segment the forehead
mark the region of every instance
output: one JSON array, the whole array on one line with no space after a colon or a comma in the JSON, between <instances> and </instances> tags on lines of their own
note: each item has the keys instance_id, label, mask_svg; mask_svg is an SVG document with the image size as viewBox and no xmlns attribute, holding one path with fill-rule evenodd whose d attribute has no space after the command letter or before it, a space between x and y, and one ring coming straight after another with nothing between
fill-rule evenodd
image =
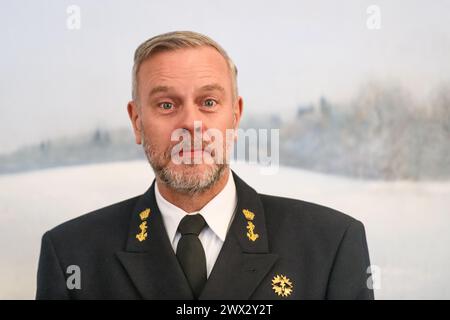
<instances>
[{"instance_id":1,"label":"forehead","mask_svg":"<svg viewBox=\"0 0 450 320\"><path fill-rule=\"evenodd\" d=\"M230 72L226 60L218 51L211 47L207 46L178 49L170 51L162 51L155 54L141 64L138 75L139 80L142 85L147 86L170 84L175 85L178 83L191 83L199 81L204 81L225 82L230 80Z\"/></svg>"}]
</instances>

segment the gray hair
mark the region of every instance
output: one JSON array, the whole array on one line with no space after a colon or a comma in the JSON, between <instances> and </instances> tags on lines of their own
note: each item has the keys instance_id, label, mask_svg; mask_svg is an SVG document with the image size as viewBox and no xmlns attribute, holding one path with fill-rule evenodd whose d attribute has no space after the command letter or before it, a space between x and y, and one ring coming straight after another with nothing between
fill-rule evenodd
<instances>
[{"instance_id":1,"label":"gray hair","mask_svg":"<svg viewBox=\"0 0 450 320\"><path fill-rule=\"evenodd\" d=\"M138 100L138 72L140 67L143 62L151 57L155 53L163 51L171 51L184 48L193 48L203 46L209 46L217 50L225 59L228 65L232 79L233 95L233 100L238 97L237 78L237 68L234 63L223 48L216 42L210 38L202 34L190 31L175 31L158 35L147 40L140 45L136 50L134 56L134 63L132 73L132 98L136 103Z\"/></svg>"}]
</instances>

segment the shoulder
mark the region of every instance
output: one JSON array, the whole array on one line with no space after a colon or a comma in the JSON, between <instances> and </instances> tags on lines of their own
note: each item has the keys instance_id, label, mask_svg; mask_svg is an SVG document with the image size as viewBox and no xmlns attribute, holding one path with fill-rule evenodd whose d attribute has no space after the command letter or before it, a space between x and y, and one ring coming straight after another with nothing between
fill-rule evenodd
<instances>
[{"instance_id":1,"label":"shoulder","mask_svg":"<svg viewBox=\"0 0 450 320\"><path fill-rule=\"evenodd\" d=\"M127 236L130 219L130 215L140 196L136 196L98 209L65 222L53 228L45 233L44 238L48 237L50 241L58 246L71 247L83 247L83 245L94 245L97 243L109 243L113 246L116 241L118 245L123 244Z\"/></svg>"},{"instance_id":2,"label":"shoulder","mask_svg":"<svg viewBox=\"0 0 450 320\"><path fill-rule=\"evenodd\" d=\"M318 204L301 200L262 194L259 194L261 201L263 205L268 226L274 230L277 234L282 231L301 232L315 238L329 238L335 240L341 238L347 230L354 228L364 230L363 224L358 220L344 213L332 208Z\"/></svg>"}]
</instances>

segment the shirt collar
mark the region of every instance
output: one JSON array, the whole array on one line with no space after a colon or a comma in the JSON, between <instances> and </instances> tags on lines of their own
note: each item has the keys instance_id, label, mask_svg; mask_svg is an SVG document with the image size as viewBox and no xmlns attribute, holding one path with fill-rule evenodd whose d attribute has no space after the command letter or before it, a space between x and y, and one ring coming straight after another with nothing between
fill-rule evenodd
<instances>
[{"instance_id":1,"label":"shirt collar","mask_svg":"<svg viewBox=\"0 0 450 320\"><path fill-rule=\"evenodd\" d=\"M230 170L227 183L223 189L200 210L198 212L188 213L168 201L160 194L157 183L155 181L155 196L157 204L162 216L165 227L171 243L173 243L180 221L187 214L194 214L201 213L210 229L224 242L237 204L237 194L233 176L231 170Z\"/></svg>"}]
</instances>

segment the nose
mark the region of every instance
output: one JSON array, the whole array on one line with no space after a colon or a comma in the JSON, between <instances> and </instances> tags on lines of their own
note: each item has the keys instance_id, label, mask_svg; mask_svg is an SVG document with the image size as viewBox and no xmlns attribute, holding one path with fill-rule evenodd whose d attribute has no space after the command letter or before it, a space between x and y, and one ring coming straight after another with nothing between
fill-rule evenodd
<instances>
[{"instance_id":1,"label":"nose","mask_svg":"<svg viewBox=\"0 0 450 320\"><path fill-rule=\"evenodd\" d=\"M202 134L205 130L204 116L197 106L193 102L185 105L182 109L180 117L180 121L178 127L185 130L188 130L192 137L196 134Z\"/></svg>"}]
</instances>

